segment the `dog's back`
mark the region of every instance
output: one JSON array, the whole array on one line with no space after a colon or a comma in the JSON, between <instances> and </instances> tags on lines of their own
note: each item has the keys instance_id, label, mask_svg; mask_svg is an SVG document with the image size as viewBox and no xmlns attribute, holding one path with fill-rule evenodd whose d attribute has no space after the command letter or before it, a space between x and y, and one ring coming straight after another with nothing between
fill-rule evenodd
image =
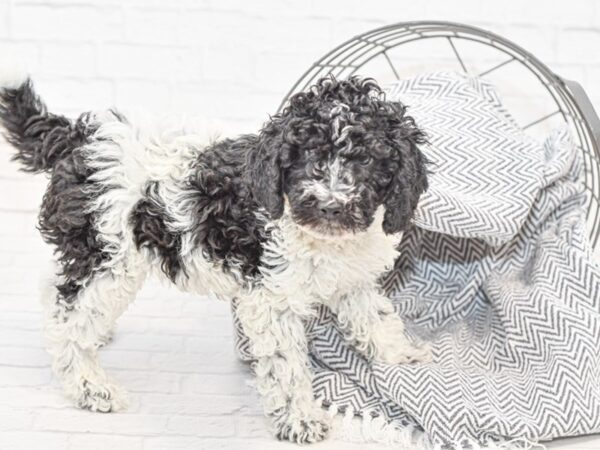
<instances>
[{"instance_id":1,"label":"dog's back","mask_svg":"<svg viewBox=\"0 0 600 450\"><path fill-rule=\"evenodd\" d=\"M55 246L60 276L57 288L62 299L68 303L74 302L80 290L97 273L123 266L126 259L149 258L151 267L159 267L175 284L186 283L185 259L199 248L207 263L233 275L238 282L257 276L262 243L267 239L266 218L260 215L243 176L246 153L255 144L256 134L211 143L205 131L178 123L144 124L143 120L132 123L119 112L85 113L75 120L49 112L36 93L30 79L0 89L0 120L7 139L17 151L13 159L20 162L24 171L49 174L49 184L39 213L39 229L45 241Z\"/></svg>"}]
</instances>

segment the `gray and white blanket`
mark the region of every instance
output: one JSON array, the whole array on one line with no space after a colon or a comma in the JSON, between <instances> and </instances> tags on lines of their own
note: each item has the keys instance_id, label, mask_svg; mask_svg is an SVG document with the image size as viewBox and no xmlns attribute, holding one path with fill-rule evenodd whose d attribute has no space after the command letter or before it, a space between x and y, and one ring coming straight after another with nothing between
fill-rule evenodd
<instances>
[{"instance_id":1,"label":"gray and white blanket","mask_svg":"<svg viewBox=\"0 0 600 450\"><path fill-rule=\"evenodd\" d=\"M324 307L309 325L315 394L335 411L356 414L383 430L397 430L396 437L414 436L413 430L424 430L419 444L432 447L476 448L500 441L533 442L600 431L600 270L593 264L586 237L585 218L586 199L581 158L567 129L555 131L542 144L527 136L503 108L493 87L483 80L453 73L436 73L398 82L388 88L388 99L402 100L432 143L423 150L433 163L430 188L420 203L414 223L401 242L401 255L393 271L383 277L382 283L413 335L433 343L434 362L423 365L389 365L367 362L345 342L331 313ZM237 347L243 352L246 342L240 334Z\"/></svg>"}]
</instances>

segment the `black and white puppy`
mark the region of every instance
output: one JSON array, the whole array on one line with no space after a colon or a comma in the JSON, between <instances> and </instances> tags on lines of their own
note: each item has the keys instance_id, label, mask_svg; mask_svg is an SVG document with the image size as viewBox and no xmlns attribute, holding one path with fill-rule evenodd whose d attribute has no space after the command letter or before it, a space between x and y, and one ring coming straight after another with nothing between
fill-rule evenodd
<instances>
[{"instance_id":1,"label":"black and white puppy","mask_svg":"<svg viewBox=\"0 0 600 450\"><path fill-rule=\"evenodd\" d=\"M258 390L278 438L302 443L322 440L329 430L329 420L313 399L304 322L319 303L331 308L348 340L367 358L391 364L429 360L429 348L412 344L404 335L404 324L378 286L378 277L393 265L402 231L408 226L420 196L427 187L426 161L418 147L425 137L400 103L387 101L374 80L357 78L341 81L325 77L306 92L294 95L283 112L270 118L259 133L210 143L198 134L183 129L148 133L117 112L85 113L75 120L49 113L33 89L31 81L27 78L0 87L0 117L7 139L17 150L15 157L28 172L46 172L50 179L40 212L39 228L45 240L56 247L56 263L52 281L42 296L47 314L45 330L54 370L68 394L79 407L106 413L126 407L126 394L101 368L96 354L150 272L163 277L184 291L239 299L238 316L251 344Z\"/></svg>"}]
</instances>

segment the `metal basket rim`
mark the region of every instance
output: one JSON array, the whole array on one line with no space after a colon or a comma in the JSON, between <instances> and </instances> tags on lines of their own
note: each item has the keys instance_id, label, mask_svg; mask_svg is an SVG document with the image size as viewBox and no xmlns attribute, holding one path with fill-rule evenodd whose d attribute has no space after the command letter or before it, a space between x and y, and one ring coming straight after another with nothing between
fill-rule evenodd
<instances>
[{"instance_id":1,"label":"metal basket rim","mask_svg":"<svg viewBox=\"0 0 600 450\"><path fill-rule=\"evenodd\" d=\"M581 152L591 155L590 162L596 166L590 169L590 184L586 175L586 186L591 194L587 209L588 227L590 220L591 206L594 201L596 206L594 219L589 232L591 245L595 248L600 240L600 199L597 187L600 186L600 133L588 119L590 107L593 114L597 117L590 102L586 106L582 105L581 97L577 98L573 91L577 89L584 91L576 82L564 79L558 75L533 54L507 38L479 27L455 22L433 20L400 22L376 28L354 36L335 47L320 58L305 71L288 92L279 105L278 112L282 111L290 97L297 92L303 91L310 86L311 82L322 76L333 73L334 69L351 70L350 75L375 58L383 53L397 78L399 76L385 51L413 41L430 38L448 38L456 57L465 71L465 66L452 41L454 39L469 39L485 45L489 45L511 56L532 72L544 86L558 107L557 111L540 120L544 120L560 112L565 122L577 133ZM379 36L393 37L399 30L406 30L406 36L417 35L410 41L401 41L389 46L378 42ZM339 65L340 57L342 62L355 54L344 56L347 51L356 51L354 46L362 45L358 50L365 50L350 63ZM432 31L443 33L438 35L427 36L423 33ZM373 53L360 62L363 55L368 55L372 49ZM359 59L356 67L352 64ZM493 69L501 67L506 62ZM589 163L584 160L584 166ZM532 126L540 121L535 121Z\"/></svg>"}]
</instances>

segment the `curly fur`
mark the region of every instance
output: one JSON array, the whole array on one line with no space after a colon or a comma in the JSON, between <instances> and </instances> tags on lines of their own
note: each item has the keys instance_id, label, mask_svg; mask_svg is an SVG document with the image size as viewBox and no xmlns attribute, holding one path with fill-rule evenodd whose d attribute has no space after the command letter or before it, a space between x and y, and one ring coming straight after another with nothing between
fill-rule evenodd
<instances>
[{"instance_id":1,"label":"curly fur","mask_svg":"<svg viewBox=\"0 0 600 450\"><path fill-rule=\"evenodd\" d=\"M296 94L282 113L273 117L260 133L256 152L250 153L250 182L257 197L274 219L283 215L283 195L289 199L292 217L300 224L319 228L326 233L340 230L363 231L370 225L376 208L383 203L386 209L383 227L386 233L397 233L407 226L421 194L427 187L426 159L417 147L425 142L425 136L400 103L386 101L382 91L373 80L354 78L346 82L338 82L332 78L323 78L309 92ZM333 203L340 203L345 213L337 223L328 223L323 220L321 209Z\"/></svg>"},{"instance_id":2,"label":"curly fur","mask_svg":"<svg viewBox=\"0 0 600 450\"><path fill-rule=\"evenodd\" d=\"M126 406L126 395L98 364L97 349L108 340L115 323L133 299L149 273L166 278L182 290L199 294L213 293L222 298L238 298L238 317L250 340L258 391L278 438L301 443L323 440L330 427L329 420L313 399L304 322L319 304L330 306L350 342L367 357L391 364L427 360L428 348L410 343L404 335L402 319L395 315L390 301L381 294L376 280L393 265L402 231L408 226L421 193L427 188L426 160L418 148L425 138L401 104L386 101L375 81L355 78L345 81L322 79L306 93L296 94L282 113L271 118L259 133L211 143L195 130L147 130L115 112L82 115L76 122L47 112L28 79L16 87L0 88L0 118L25 170L52 174L40 213L40 230L47 241L55 246L57 259L52 281L43 295L47 315L45 329L54 369L69 396L81 407L106 413Z\"/></svg>"},{"instance_id":3,"label":"curly fur","mask_svg":"<svg viewBox=\"0 0 600 450\"><path fill-rule=\"evenodd\" d=\"M145 193L145 199L139 201L135 206L131 214L131 220L136 247L139 249L146 248L151 249L161 261L161 268L163 272L170 280L174 282L177 276L182 269L182 261L180 256L181 250L181 234L170 230L167 225L163 213L165 207L155 192L157 187L156 183L152 182L147 187Z\"/></svg>"}]
</instances>

